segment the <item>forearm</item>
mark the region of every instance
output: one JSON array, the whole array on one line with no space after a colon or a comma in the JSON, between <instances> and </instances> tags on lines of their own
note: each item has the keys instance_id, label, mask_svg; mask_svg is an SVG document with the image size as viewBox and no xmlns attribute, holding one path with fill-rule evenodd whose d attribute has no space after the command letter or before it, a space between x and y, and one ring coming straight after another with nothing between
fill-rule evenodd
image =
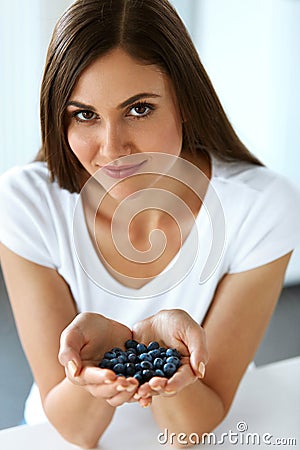
<instances>
[{"instance_id":1,"label":"forearm","mask_svg":"<svg viewBox=\"0 0 300 450\"><path fill-rule=\"evenodd\" d=\"M81 387L73 384L66 378L57 385L48 393L43 402L45 412L49 420L65 439L77 445L87 448L91 448L95 447L98 441L110 422L114 414L115 408L111 406L103 399L94 397Z\"/></svg>"},{"instance_id":2,"label":"forearm","mask_svg":"<svg viewBox=\"0 0 300 450\"><path fill-rule=\"evenodd\" d=\"M210 388L204 384L201 380L197 380L196 382L190 385L172 397L159 396L153 397L152 408L153 414L158 424L162 430L167 429L169 433L175 433L177 437L181 433L185 433L188 435L192 433L197 433L200 438L203 433L212 431L223 419L225 415L224 406L220 397ZM173 443L176 444L176 436Z\"/></svg>"}]
</instances>

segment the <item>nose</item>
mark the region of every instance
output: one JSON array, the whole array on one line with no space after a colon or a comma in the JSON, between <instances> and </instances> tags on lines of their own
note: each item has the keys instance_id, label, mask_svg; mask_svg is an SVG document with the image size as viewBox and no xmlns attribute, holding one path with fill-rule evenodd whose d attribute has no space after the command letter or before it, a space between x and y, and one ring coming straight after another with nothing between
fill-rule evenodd
<instances>
[{"instance_id":1,"label":"nose","mask_svg":"<svg viewBox=\"0 0 300 450\"><path fill-rule=\"evenodd\" d=\"M132 150L132 145L129 138L128 134L124 128L119 125L110 122L103 126L100 131L98 152L96 156L96 161L101 162L101 165L106 164L114 160L127 155L131 154Z\"/></svg>"}]
</instances>

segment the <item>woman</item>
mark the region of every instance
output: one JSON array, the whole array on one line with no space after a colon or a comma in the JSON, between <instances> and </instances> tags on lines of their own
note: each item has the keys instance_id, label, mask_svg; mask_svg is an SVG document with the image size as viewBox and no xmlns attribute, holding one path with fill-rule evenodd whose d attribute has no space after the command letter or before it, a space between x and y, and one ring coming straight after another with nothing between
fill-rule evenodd
<instances>
[{"instance_id":1,"label":"woman","mask_svg":"<svg viewBox=\"0 0 300 450\"><path fill-rule=\"evenodd\" d=\"M35 381L26 409L26 420L31 423L43 418L38 413L37 386L45 415L66 439L86 448L94 447L109 424L117 407L129 401L150 407L158 425L172 432L202 433L212 431L224 418L230 407L239 383L259 344L278 299L291 253L300 240L299 195L288 181L264 167L241 143L229 123L182 22L167 0L77 0L58 21L49 47L41 92L42 147L35 162L8 172L1 178L1 262L21 341L31 366ZM135 378L117 377L112 371L97 367L104 352L133 338L147 344L154 340L179 350L183 356L183 364L171 379L155 377L140 386Z\"/></svg>"}]
</instances>

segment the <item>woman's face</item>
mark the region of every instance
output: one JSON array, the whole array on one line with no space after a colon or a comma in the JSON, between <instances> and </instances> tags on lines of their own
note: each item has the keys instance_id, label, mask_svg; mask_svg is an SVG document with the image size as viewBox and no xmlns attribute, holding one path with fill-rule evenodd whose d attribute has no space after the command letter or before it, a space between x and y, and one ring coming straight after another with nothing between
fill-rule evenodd
<instances>
[{"instance_id":1,"label":"woman's face","mask_svg":"<svg viewBox=\"0 0 300 450\"><path fill-rule=\"evenodd\" d=\"M131 57L121 49L116 49L103 56L99 57L81 75L73 91L67 106L67 136L70 147L88 173L94 176L96 171L100 169L108 185L117 183L120 188L114 187L115 196L127 194L136 190L141 182L133 175L147 171L160 171L159 153L175 156L180 156L182 141L182 123L179 110L170 80L156 65L145 65Z\"/></svg>"}]
</instances>

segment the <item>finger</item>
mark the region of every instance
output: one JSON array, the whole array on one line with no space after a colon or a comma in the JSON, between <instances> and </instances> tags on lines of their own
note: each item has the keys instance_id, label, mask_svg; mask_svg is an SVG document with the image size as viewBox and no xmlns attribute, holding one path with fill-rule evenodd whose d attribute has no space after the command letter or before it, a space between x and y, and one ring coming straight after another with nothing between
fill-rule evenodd
<instances>
[{"instance_id":1,"label":"finger","mask_svg":"<svg viewBox=\"0 0 300 450\"><path fill-rule=\"evenodd\" d=\"M112 370L107 369L103 369L95 366L95 367L91 366L87 366L82 369L80 376L80 377L84 382L86 384L103 384L107 385L111 384L116 381L118 377L116 375Z\"/></svg>"},{"instance_id":2,"label":"finger","mask_svg":"<svg viewBox=\"0 0 300 450\"><path fill-rule=\"evenodd\" d=\"M163 392L164 386L166 384L167 380L160 377L154 377L157 381L156 383L155 380L153 386L149 384L151 383L147 382L140 386L135 395L134 394L134 399L138 401L143 398L144 399L151 397L156 396L160 394L160 392ZM154 378L153 379L149 380L152 381Z\"/></svg>"},{"instance_id":3,"label":"finger","mask_svg":"<svg viewBox=\"0 0 300 450\"><path fill-rule=\"evenodd\" d=\"M110 398L106 400L111 406L116 407L121 405L132 400L137 389L137 386L134 386L134 390L132 384L132 388L121 391L118 392Z\"/></svg>"},{"instance_id":4,"label":"finger","mask_svg":"<svg viewBox=\"0 0 300 450\"><path fill-rule=\"evenodd\" d=\"M118 397L122 403L133 396L137 389L139 385L132 383L122 384L118 378L116 381L110 384L95 384L87 386L88 391L95 397L100 397L106 400L110 400L114 398L114 397ZM120 396L119 394L125 394ZM117 404L114 406L118 406Z\"/></svg>"},{"instance_id":5,"label":"finger","mask_svg":"<svg viewBox=\"0 0 300 450\"><path fill-rule=\"evenodd\" d=\"M158 393L162 392L165 388L167 384L168 379L161 377L154 377L149 381L149 385L152 391L154 391Z\"/></svg>"},{"instance_id":6,"label":"finger","mask_svg":"<svg viewBox=\"0 0 300 450\"><path fill-rule=\"evenodd\" d=\"M148 398L141 398L139 401L140 406L143 406L141 407L146 408L150 406L152 402L152 398L150 397Z\"/></svg>"},{"instance_id":7,"label":"finger","mask_svg":"<svg viewBox=\"0 0 300 450\"><path fill-rule=\"evenodd\" d=\"M58 358L60 363L64 366L69 370L70 375L75 376L79 373L82 366L80 355L80 350L84 344L84 339L79 327L72 323L67 327L65 328L61 334L60 341L60 346Z\"/></svg>"},{"instance_id":8,"label":"finger","mask_svg":"<svg viewBox=\"0 0 300 450\"><path fill-rule=\"evenodd\" d=\"M67 378L68 378L73 381L79 375L81 366L81 364L80 362L79 364L73 354L73 359L70 359L67 363L65 367L65 371ZM76 362L75 363L75 358L76 360Z\"/></svg>"},{"instance_id":9,"label":"finger","mask_svg":"<svg viewBox=\"0 0 300 450\"><path fill-rule=\"evenodd\" d=\"M151 389L149 385L149 382L145 382L147 383L142 384L139 388L137 392L138 398L136 395L136 399L138 400L142 397L146 397L151 394Z\"/></svg>"},{"instance_id":10,"label":"finger","mask_svg":"<svg viewBox=\"0 0 300 450\"><path fill-rule=\"evenodd\" d=\"M167 382L162 393L168 395L172 395L180 391L189 385L194 383L198 378L194 373L190 365L188 364L183 364L180 368Z\"/></svg>"},{"instance_id":11,"label":"finger","mask_svg":"<svg viewBox=\"0 0 300 450\"><path fill-rule=\"evenodd\" d=\"M206 340L205 330L201 326L194 322L191 326L186 328L185 333L185 342L188 348L190 355L190 364L193 370L195 375L199 378L203 378L205 373L205 366L208 361L208 352Z\"/></svg>"},{"instance_id":12,"label":"finger","mask_svg":"<svg viewBox=\"0 0 300 450\"><path fill-rule=\"evenodd\" d=\"M72 367L70 371L70 361L65 368L66 374L68 378L72 383L80 386L93 385L98 385L102 384L106 385L108 384L112 384L117 378L116 374L112 371L108 369L101 369L95 366L84 366L80 373L76 374L77 373L72 372Z\"/></svg>"}]
</instances>

